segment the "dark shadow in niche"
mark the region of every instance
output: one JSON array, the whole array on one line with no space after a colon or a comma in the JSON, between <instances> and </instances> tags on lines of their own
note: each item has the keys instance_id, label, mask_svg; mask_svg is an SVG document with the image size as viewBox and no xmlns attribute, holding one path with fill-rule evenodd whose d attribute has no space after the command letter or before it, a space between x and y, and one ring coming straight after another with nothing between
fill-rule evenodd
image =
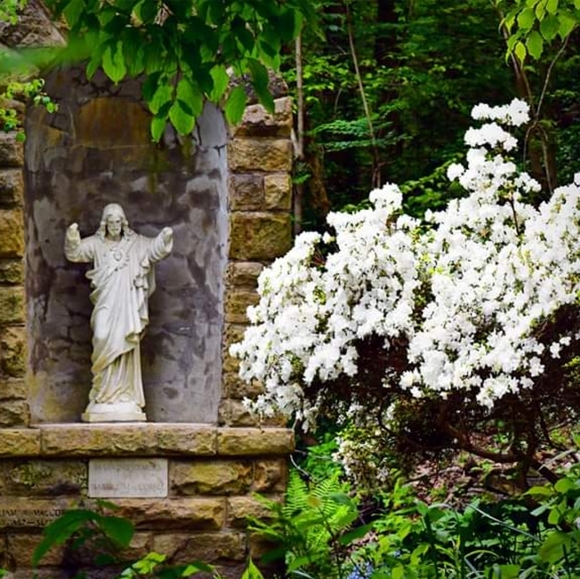
<instances>
[{"instance_id":1,"label":"dark shadow in niche","mask_svg":"<svg viewBox=\"0 0 580 579\"><path fill-rule=\"evenodd\" d=\"M34 423L77 422L89 399L91 346L89 284L85 276L88 266L66 262L63 247L66 226L77 221L82 237L95 233L105 204L118 201L124 208L131 227L141 234L154 237L165 225L174 229L174 250L170 256L156 265L157 291L149 298L150 323L141 345L147 419L158 422L216 422L221 386L221 348L223 325L223 286L227 241L227 130L221 111L207 104L191 143L184 148L169 128L160 146L149 142L149 115L139 99L139 85L133 81L113 88L100 73L89 83L78 69L54 70L47 79L46 90L60 107L56 116L39 109L29 109L26 122L25 206L27 230L27 288L31 414Z\"/></svg>"}]
</instances>

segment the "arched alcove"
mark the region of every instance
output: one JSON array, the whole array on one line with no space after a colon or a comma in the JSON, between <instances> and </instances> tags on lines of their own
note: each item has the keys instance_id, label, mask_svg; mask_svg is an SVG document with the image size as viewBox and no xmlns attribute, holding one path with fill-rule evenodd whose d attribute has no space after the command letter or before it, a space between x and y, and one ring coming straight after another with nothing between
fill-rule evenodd
<instances>
[{"instance_id":1,"label":"arched alcove","mask_svg":"<svg viewBox=\"0 0 580 579\"><path fill-rule=\"evenodd\" d=\"M90 266L66 262L63 249L65 230L70 223L78 222L82 237L96 232L104 205L115 201L124 207L131 227L143 235L154 236L165 226L173 227L175 238L173 253L156 266L157 289L150 299L150 323L141 346L147 417L154 422L216 422L220 398L224 279L227 256L227 129L221 111L207 104L191 139L180 139L168 128L161 144L152 144L149 134L149 115L140 100L140 83L131 80L114 86L100 71L89 82L79 67L53 71L47 78L46 89L58 106L58 112L50 115L40 108L29 108L26 121L25 180L26 276L29 370L27 379L32 423L76 422L87 403L91 380L90 367L91 346L89 284L84 275Z\"/></svg>"}]
</instances>

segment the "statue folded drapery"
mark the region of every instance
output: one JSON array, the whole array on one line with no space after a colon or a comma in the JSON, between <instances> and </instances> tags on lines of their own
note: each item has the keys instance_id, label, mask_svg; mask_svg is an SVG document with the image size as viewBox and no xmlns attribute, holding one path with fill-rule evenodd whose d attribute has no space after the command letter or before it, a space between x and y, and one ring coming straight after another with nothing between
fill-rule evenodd
<instances>
[{"instance_id":1,"label":"statue folded drapery","mask_svg":"<svg viewBox=\"0 0 580 579\"><path fill-rule=\"evenodd\" d=\"M155 238L144 237L130 229L122 207L117 204L109 204L104 209L99 228L94 235L81 239L77 224L73 223L67 230L65 242L65 255L72 262L93 262L94 267L86 273L91 282L92 293L90 297L94 307L91 318L93 334L92 371L93 377L88 406L81 419L88 422L131 421L145 421L146 417L143 411L145 401L143 392L139 342L148 323L148 298L155 290L155 282L153 264L168 255L172 249L173 235L172 230L166 226Z\"/></svg>"}]
</instances>

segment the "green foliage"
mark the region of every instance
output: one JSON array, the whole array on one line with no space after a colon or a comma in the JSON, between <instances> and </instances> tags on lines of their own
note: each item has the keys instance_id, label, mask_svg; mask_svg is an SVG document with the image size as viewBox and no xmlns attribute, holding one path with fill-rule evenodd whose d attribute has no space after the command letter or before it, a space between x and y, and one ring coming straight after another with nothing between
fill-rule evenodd
<instances>
[{"instance_id":1,"label":"green foliage","mask_svg":"<svg viewBox=\"0 0 580 579\"><path fill-rule=\"evenodd\" d=\"M580 21L580 0L516 0L507 3L509 10L504 18L503 23L509 35L507 43L508 54L514 54L522 64L528 55L538 61L548 45L566 41L577 26ZM503 2L499 1L498 5L502 6Z\"/></svg>"},{"instance_id":2,"label":"green foliage","mask_svg":"<svg viewBox=\"0 0 580 579\"><path fill-rule=\"evenodd\" d=\"M89 59L86 70L89 79L100 66L115 84L125 78L146 75L147 81L143 88L143 96L154 116L151 126L153 140L159 140L168 120L180 134L190 133L206 99L218 103L225 101L224 107L227 120L234 124L242 118L247 94L242 86L235 88L227 95L230 69L237 78L249 80L259 100L268 110L273 111L274 103L268 87L269 79L267 68L277 69L280 62L280 53L284 45L296 37L305 19L313 24L315 15L309 0L273 0L269 2L258 0L195 0L191 2L148 0L109 0L105 3L94 0L47 0L56 18L64 17L69 28L68 58Z\"/></svg>"},{"instance_id":3,"label":"green foliage","mask_svg":"<svg viewBox=\"0 0 580 579\"><path fill-rule=\"evenodd\" d=\"M345 577L346 565L348 554L346 547L369 530L366 526L356 525L358 510L356 501L347 494L345 484L339 481L337 476L331 476L318 482L305 482L296 471L291 471L285 502L281 504L263 499L271 512L272 519L268 522L253 519L251 528L279 546L264 557L265 562L284 557L289 574L304 577L318 577L328 579Z\"/></svg>"},{"instance_id":4,"label":"green foliage","mask_svg":"<svg viewBox=\"0 0 580 579\"><path fill-rule=\"evenodd\" d=\"M13 25L17 23L18 19L18 11L24 8L28 0L3 0L0 3L0 22L6 22Z\"/></svg>"}]
</instances>

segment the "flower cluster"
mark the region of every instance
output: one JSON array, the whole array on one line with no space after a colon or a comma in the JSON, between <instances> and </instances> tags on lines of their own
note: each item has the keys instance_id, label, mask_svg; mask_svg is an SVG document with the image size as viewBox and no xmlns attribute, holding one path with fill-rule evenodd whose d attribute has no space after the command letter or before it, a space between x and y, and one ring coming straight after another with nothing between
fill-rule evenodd
<instances>
[{"instance_id":1,"label":"flower cluster","mask_svg":"<svg viewBox=\"0 0 580 579\"><path fill-rule=\"evenodd\" d=\"M232 347L232 353L241 359L241 377L263 381L265 393L251 404L266 415L277 409L306 421L313 418L324 396L332 396L332 389L309 388L314 384L331 384L342 376L355 381L360 372L361 344L370 337L379 338L385 357L396 345L405 347L404 363L386 366L383 377L385 388L392 384L416 398L438 396L444 399L454 392L469 392L482 408L492 409L507 393L516 395L533 386L544 371L547 358L556 359L580 337L573 332L561 332L548 343L539 335L539 327L562 307L577 302L580 289L580 187L578 182L556 189L550 200L535 208L525 200L541 186L526 173L519 171L511 156L518 143L508 130L529 120L527 105L518 99L503 107L475 106L472 118L488 122L466 133L468 151L465 165L451 164L447 175L461 184L468 195L452 201L444 211L428 214L424 224L401 213L402 197L397 185L388 184L370 194L371 208L353 214L333 213L327 218L336 235L301 234L291 251L263 272L259 281L260 303L249 311L251 323L242 342ZM348 402L354 409L359 402L354 395Z\"/></svg>"}]
</instances>

